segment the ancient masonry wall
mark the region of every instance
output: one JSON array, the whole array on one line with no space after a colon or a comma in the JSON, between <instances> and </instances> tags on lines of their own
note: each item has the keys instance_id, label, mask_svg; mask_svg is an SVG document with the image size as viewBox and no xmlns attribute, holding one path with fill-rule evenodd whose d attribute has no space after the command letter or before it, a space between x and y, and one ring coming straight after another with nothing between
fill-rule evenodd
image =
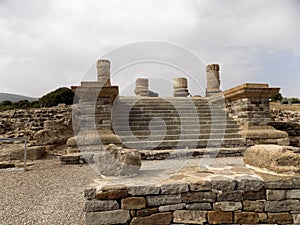
<instances>
[{"instance_id":1,"label":"ancient masonry wall","mask_svg":"<svg viewBox=\"0 0 300 225\"><path fill-rule=\"evenodd\" d=\"M240 125L244 125L248 123L249 121L251 124L260 125L266 125L270 120L270 112L269 99L263 98L255 98L251 99L247 98L242 98L244 99L240 99L233 101L227 102L226 104L226 108L228 113L230 117L236 120Z\"/></svg>"},{"instance_id":2,"label":"ancient masonry wall","mask_svg":"<svg viewBox=\"0 0 300 225\"><path fill-rule=\"evenodd\" d=\"M157 224L163 225L172 224L300 224L300 177L294 177L281 180L270 181L241 179L240 181L216 180L197 183L180 183L158 186L125 186L121 185L109 186L104 186L96 190L96 188L90 188L85 190L86 204L85 202L86 220L86 225L99 224L125 224L130 225Z\"/></svg>"}]
</instances>

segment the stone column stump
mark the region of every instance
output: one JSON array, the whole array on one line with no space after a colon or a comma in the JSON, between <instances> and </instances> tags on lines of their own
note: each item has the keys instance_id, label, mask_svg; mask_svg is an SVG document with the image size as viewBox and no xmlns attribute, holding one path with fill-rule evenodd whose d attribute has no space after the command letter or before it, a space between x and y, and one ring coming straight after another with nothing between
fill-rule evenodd
<instances>
[{"instance_id":1,"label":"stone column stump","mask_svg":"<svg viewBox=\"0 0 300 225\"><path fill-rule=\"evenodd\" d=\"M187 97L189 95L187 79L182 77L180 78L174 78L173 81L174 88L173 95L175 97Z\"/></svg>"},{"instance_id":2,"label":"stone column stump","mask_svg":"<svg viewBox=\"0 0 300 225\"><path fill-rule=\"evenodd\" d=\"M207 75L207 83L206 96L208 96L208 97L212 95L217 94L221 92L220 87L220 77L219 73L220 67L218 64L209 64L211 65L207 65L206 69Z\"/></svg>"}]
</instances>

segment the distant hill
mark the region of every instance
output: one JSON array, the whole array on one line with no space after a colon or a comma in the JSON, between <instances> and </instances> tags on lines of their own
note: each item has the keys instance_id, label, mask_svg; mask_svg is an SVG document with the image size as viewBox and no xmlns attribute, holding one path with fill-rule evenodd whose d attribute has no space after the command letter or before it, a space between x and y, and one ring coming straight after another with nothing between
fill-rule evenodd
<instances>
[{"instance_id":1,"label":"distant hill","mask_svg":"<svg viewBox=\"0 0 300 225\"><path fill-rule=\"evenodd\" d=\"M21 100L27 100L31 102L34 101L39 100L36 98L34 98L21 95L13 94L4 93L0 93L0 102L7 100L11 101L12 102L17 102Z\"/></svg>"}]
</instances>

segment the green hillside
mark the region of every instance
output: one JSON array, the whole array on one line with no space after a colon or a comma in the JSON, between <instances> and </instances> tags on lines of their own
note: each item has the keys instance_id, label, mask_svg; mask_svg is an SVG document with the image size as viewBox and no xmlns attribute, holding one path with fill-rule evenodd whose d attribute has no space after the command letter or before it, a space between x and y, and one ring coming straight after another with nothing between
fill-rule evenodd
<instances>
[{"instance_id":1,"label":"green hillside","mask_svg":"<svg viewBox=\"0 0 300 225\"><path fill-rule=\"evenodd\" d=\"M13 102L17 102L21 100L27 100L31 102L34 101L39 100L36 98L34 98L21 95L13 94L4 93L0 93L0 102L6 101L7 100Z\"/></svg>"}]
</instances>

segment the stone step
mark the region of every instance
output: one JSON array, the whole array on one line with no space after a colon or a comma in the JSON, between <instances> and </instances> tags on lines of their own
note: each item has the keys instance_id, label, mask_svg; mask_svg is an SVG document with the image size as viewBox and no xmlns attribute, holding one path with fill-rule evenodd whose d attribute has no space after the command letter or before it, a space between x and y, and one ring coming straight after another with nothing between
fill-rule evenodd
<instances>
[{"instance_id":1,"label":"stone step","mask_svg":"<svg viewBox=\"0 0 300 225\"><path fill-rule=\"evenodd\" d=\"M113 118L114 124L129 124L127 123L132 124L143 125L141 124L148 125L150 121L152 125L153 124L161 124L162 120L168 123L184 124L188 124L192 123L193 124L197 123L202 124L217 124L215 123L224 124L236 124L236 122L227 118L217 117L153 117L147 118L146 115L143 119L143 117L138 117L132 116L130 117L121 117L114 119Z\"/></svg>"},{"instance_id":2,"label":"stone step","mask_svg":"<svg viewBox=\"0 0 300 225\"><path fill-rule=\"evenodd\" d=\"M153 116L157 117L162 116L169 116L181 115L193 117L198 116L218 116L227 117L227 115L225 112L221 112L217 111L218 112L206 111L194 111L196 110L184 111L171 110L159 111L152 110L142 111L136 111L132 110L134 111L114 111L112 115L115 117L115 116L119 117L120 116L129 116L127 115L136 116L142 116L146 115L150 117ZM95 115L106 115L108 114L102 113L95 113Z\"/></svg>"},{"instance_id":3,"label":"stone step","mask_svg":"<svg viewBox=\"0 0 300 225\"><path fill-rule=\"evenodd\" d=\"M130 135L128 136L124 135L121 137L123 141L127 142L128 141L136 141L134 140L142 141L146 141L159 140L163 138L165 139L163 140L183 140L198 139L202 140L203 139L228 139L241 138L241 135L236 133L220 133L218 134L212 133L210 134L188 134L168 135L150 135L152 136L142 135L136 136L128 134Z\"/></svg>"},{"instance_id":4,"label":"stone step","mask_svg":"<svg viewBox=\"0 0 300 225\"><path fill-rule=\"evenodd\" d=\"M184 132L187 131L195 130L206 131L206 129L209 133L211 130L212 129L231 129L239 129L239 127L238 125L233 123L234 124L228 124L220 126L219 124L213 124L213 127L211 127L211 124L201 125L193 125L195 124L189 125L167 125L168 131L175 130ZM145 131L149 130L150 127L148 126L129 126L128 124L120 125L113 124L113 129L119 131L125 131L129 129L132 130L141 131ZM156 130L161 131L166 130L166 126L151 126L151 130Z\"/></svg>"},{"instance_id":5,"label":"stone step","mask_svg":"<svg viewBox=\"0 0 300 225\"><path fill-rule=\"evenodd\" d=\"M129 148L140 149L170 149L191 148L205 148L210 147L208 148L221 147L239 147L243 145L244 145L244 139L240 138L234 138L232 139L208 139L200 140L196 139L176 140L151 141L146 142L144 141L129 141L123 142L123 146L124 145Z\"/></svg>"},{"instance_id":6,"label":"stone step","mask_svg":"<svg viewBox=\"0 0 300 225\"><path fill-rule=\"evenodd\" d=\"M228 133L228 134L232 133L237 133L241 130L238 128L228 128L228 126L225 130L223 129L205 129L201 128L201 130L197 129L183 130L167 130L169 131L153 130L150 134L150 131L148 130L137 130L131 131L122 130L124 131L118 130L117 130L116 134L122 136L134 135L139 136L159 135L160 135L163 133L168 133L168 135L176 135L180 134L184 135L195 134L207 134L214 133L212 134Z\"/></svg>"}]
</instances>

